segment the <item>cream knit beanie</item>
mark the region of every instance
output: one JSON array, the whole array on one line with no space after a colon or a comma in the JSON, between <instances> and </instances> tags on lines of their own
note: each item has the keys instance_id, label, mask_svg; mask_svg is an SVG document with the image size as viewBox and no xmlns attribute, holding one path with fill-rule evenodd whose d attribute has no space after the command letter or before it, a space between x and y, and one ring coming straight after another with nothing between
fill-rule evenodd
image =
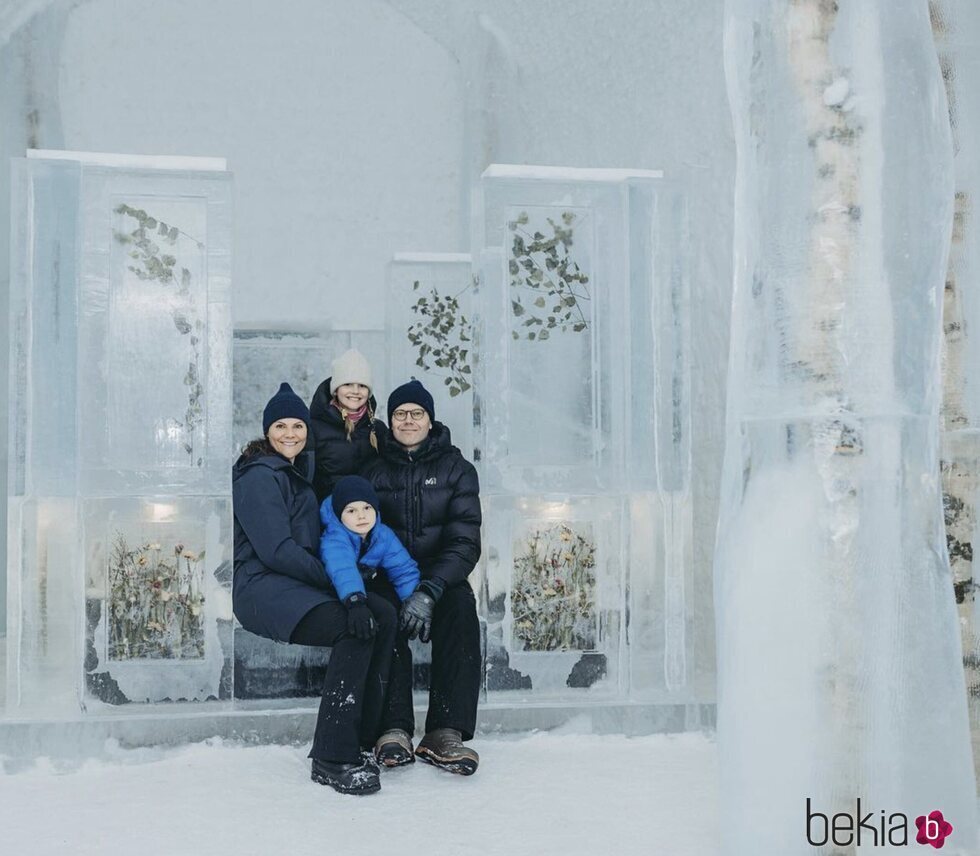
<instances>
[{"instance_id":1,"label":"cream knit beanie","mask_svg":"<svg viewBox=\"0 0 980 856\"><path fill-rule=\"evenodd\" d=\"M332 364L330 387L330 394L334 395L338 387L345 384L358 383L373 389L372 375L370 365L362 353L355 349L350 349L335 359Z\"/></svg>"}]
</instances>

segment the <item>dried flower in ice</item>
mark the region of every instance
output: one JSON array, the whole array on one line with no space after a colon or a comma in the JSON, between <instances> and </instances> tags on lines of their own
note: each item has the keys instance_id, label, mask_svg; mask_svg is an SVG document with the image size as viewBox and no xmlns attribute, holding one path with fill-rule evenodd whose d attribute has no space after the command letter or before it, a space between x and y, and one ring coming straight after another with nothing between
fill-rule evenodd
<instances>
[{"instance_id":1,"label":"dried flower in ice","mask_svg":"<svg viewBox=\"0 0 980 856\"><path fill-rule=\"evenodd\" d=\"M108 568L108 599L104 615L108 625L108 657L113 660L152 659L201 659L205 653L205 629L203 611L203 551L195 554L179 543L163 551L160 544L147 543L136 549L130 549L123 534L118 534L114 541ZM189 561L179 562L182 555Z\"/></svg>"},{"instance_id":2,"label":"dried flower in ice","mask_svg":"<svg viewBox=\"0 0 980 856\"><path fill-rule=\"evenodd\" d=\"M528 537L514 543L514 575L510 595L515 640L523 644L526 651L587 650L594 648L596 643L596 611L595 548L589 523L543 523L529 531Z\"/></svg>"}]
</instances>

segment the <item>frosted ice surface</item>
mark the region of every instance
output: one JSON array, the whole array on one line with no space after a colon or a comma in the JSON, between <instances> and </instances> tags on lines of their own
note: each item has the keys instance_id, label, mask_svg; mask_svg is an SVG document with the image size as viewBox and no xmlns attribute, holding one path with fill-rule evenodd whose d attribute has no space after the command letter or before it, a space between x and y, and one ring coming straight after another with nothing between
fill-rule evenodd
<instances>
[{"instance_id":1,"label":"frosted ice surface","mask_svg":"<svg viewBox=\"0 0 980 856\"><path fill-rule=\"evenodd\" d=\"M735 260L726 457L716 562L724 852L810 853L803 824L807 797L821 813L854 812L857 797L869 811L918 816L939 807L956 828L956 846L973 845L975 798L957 625L944 540L938 467L939 319L953 196L952 162L947 109L925 2L729 0L726 9L726 63L738 151Z\"/></svg>"}]
</instances>

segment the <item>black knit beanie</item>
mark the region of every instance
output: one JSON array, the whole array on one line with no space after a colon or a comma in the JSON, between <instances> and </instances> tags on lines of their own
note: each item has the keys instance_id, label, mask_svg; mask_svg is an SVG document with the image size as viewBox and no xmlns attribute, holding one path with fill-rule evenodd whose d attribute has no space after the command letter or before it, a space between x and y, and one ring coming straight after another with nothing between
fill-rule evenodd
<instances>
[{"instance_id":1,"label":"black knit beanie","mask_svg":"<svg viewBox=\"0 0 980 856\"><path fill-rule=\"evenodd\" d=\"M280 419L293 418L300 419L309 427L310 421L310 414L308 408L301 398L295 394L288 383L283 382L278 391L268 402L263 412L263 435L267 435L271 425Z\"/></svg>"},{"instance_id":2,"label":"black knit beanie","mask_svg":"<svg viewBox=\"0 0 980 856\"><path fill-rule=\"evenodd\" d=\"M352 502L360 501L369 503L380 516L380 504L377 494L370 482L360 476L346 476L336 481L331 497L331 504L336 517L340 519L344 508Z\"/></svg>"},{"instance_id":3,"label":"black knit beanie","mask_svg":"<svg viewBox=\"0 0 980 856\"><path fill-rule=\"evenodd\" d=\"M417 404L427 412L431 421L435 421L433 397L418 380L414 379L396 388L390 395L387 403L388 423L392 425L392 413L400 406L407 403Z\"/></svg>"}]
</instances>

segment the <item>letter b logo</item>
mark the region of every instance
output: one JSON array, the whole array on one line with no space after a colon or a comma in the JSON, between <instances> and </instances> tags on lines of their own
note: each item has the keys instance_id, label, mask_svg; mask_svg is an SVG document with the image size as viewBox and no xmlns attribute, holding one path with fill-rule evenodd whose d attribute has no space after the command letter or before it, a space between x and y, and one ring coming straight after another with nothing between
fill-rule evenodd
<instances>
[{"instance_id":1,"label":"letter b logo","mask_svg":"<svg viewBox=\"0 0 980 856\"><path fill-rule=\"evenodd\" d=\"M830 833L830 824L828 816L820 812L813 812L811 809L811 800L808 796L806 800L806 824L807 840L810 845L816 847L824 846L828 842ZM814 822L816 822L816 835L814 835Z\"/></svg>"}]
</instances>

